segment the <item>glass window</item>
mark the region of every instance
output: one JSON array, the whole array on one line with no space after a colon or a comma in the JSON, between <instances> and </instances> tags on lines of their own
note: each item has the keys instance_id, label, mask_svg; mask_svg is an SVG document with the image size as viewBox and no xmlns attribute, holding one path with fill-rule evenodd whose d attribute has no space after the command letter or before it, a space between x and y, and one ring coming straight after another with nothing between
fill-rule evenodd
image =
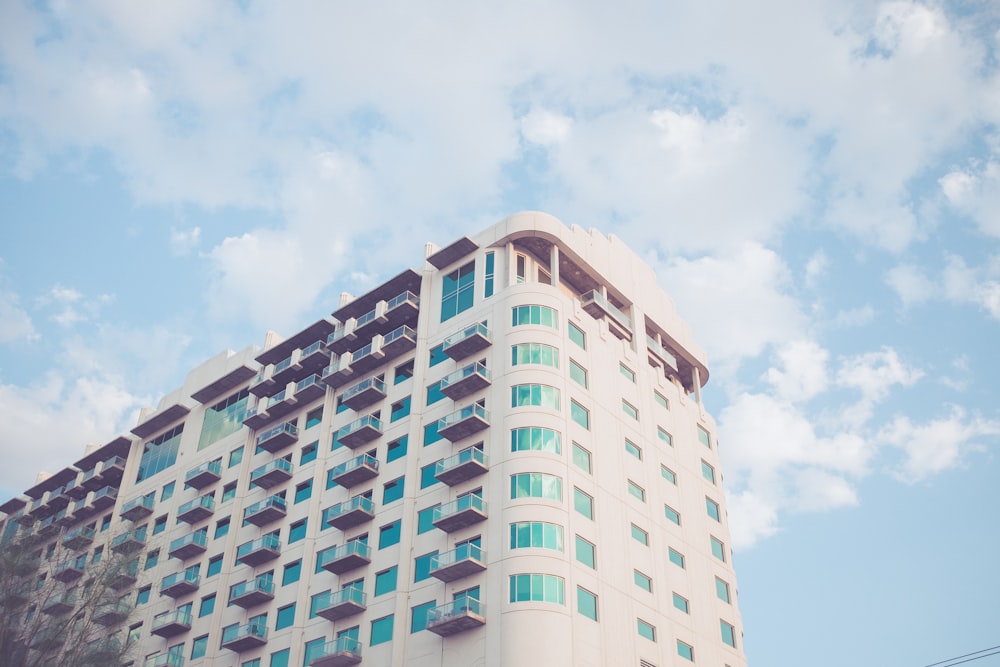
<instances>
[{"instance_id":1,"label":"glass window","mask_svg":"<svg viewBox=\"0 0 1000 667\"><path fill-rule=\"evenodd\" d=\"M679 513L668 505L664 505L664 509L666 518L677 525L681 525L681 518Z\"/></svg>"},{"instance_id":2,"label":"glass window","mask_svg":"<svg viewBox=\"0 0 1000 667\"><path fill-rule=\"evenodd\" d=\"M512 326L527 325L540 325L554 328L558 328L558 313L553 309L548 307L537 305L525 305L512 308Z\"/></svg>"},{"instance_id":3,"label":"glass window","mask_svg":"<svg viewBox=\"0 0 1000 667\"><path fill-rule=\"evenodd\" d=\"M308 429L320 424L322 422L323 414L323 407L321 406L308 412L306 418L305 428Z\"/></svg>"},{"instance_id":4,"label":"glass window","mask_svg":"<svg viewBox=\"0 0 1000 667\"><path fill-rule=\"evenodd\" d=\"M564 578L555 576L543 574L519 574L510 576L510 602L537 601L565 604L564 597Z\"/></svg>"},{"instance_id":5,"label":"glass window","mask_svg":"<svg viewBox=\"0 0 1000 667\"><path fill-rule=\"evenodd\" d=\"M140 482L176 464L177 455L184 424L182 423L150 441L145 443L141 457L136 481ZM171 482L171 495L174 488Z\"/></svg>"},{"instance_id":6,"label":"glass window","mask_svg":"<svg viewBox=\"0 0 1000 667\"><path fill-rule=\"evenodd\" d=\"M202 598L199 607L199 617L203 617L211 615L214 612L216 597L215 593Z\"/></svg>"},{"instance_id":7,"label":"glass window","mask_svg":"<svg viewBox=\"0 0 1000 667\"><path fill-rule=\"evenodd\" d=\"M378 549L382 549L399 543L401 534L401 520L397 520L380 528Z\"/></svg>"},{"instance_id":8,"label":"glass window","mask_svg":"<svg viewBox=\"0 0 1000 667\"><path fill-rule=\"evenodd\" d=\"M725 563L725 544L713 536L710 539L712 555Z\"/></svg>"},{"instance_id":9,"label":"glass window","mask_svg":"<svg viewBox=\"0 0 1000 667\"><path fill-rule=\"evenodd\" d=\"M652 579L638 570L634 570L634 581L635 585L644 590L651 593L652 591Z\"/></svg>"},{"instance_id":10,"label":"glass window","mask_svg":"<svg viewBox=\"0 0 1000 667\"><path fill-rule=\"evenodd\" d=\"M290 649L287 648L271 654L269 667L288 667L290 658Z\"/></svg>"},{"instance_id":11,"label":"glass window","mask_svg":"<svg viewBox=\"0 0 1000 667\"><path fill-rule=\"evenodd\" d=\"M669 410L669 402L667 398L658 392L654 390L654 399L656 403L665 409Z\"/></svg>"},{"instance_id":12,"label":"glass window","mask_svg":"<svg viewBox=\"0 0 1000 667\"><path fill-rule=\"evenodd\" d=\"M570 378L575 382L584 388L588 388L588 373L586 369L574 360L570 358L569 363Z\"/></svg>"},{"instance_id":13,"label":"glass window","mask_svg":"<svg viewBox=\"0 0 1000 667\"><path fill-rule=\"evenodd\" d=\"M376 574L375 581L375 596L382 595L396 590L397 580L397 567L395 566Z\"/></svg>"},{"instance_id":14,"label":"glass window","mask_svg":"<svg viewBox=\"0 0 1000 667\"><path fill-rule=\"evenodd\" d=\"M639 416L637 408L627 401L623 399L622 402L622 408L624 413L634 419L638 421Z\"/></svg>"},{"instance_id":15,"label":"glass window","mask_svg":"<svg viewBox=\"0 0 1000 667\"><path fill-rule=\"evenodd\" d=\"M593 498L589 495L577 488L574 488L574 507L577 512L589 519L593 519L594 508L593 505Z\"/></svg>"},{"instance_id":16,"label":"glass window","mask_svg":"<svg viewBox=\"0 0 1000 667\"><path fill-rule=\"evenodd\" d=\"M137 591L136 600L136 606L148 603L150 596L151 589L150 585L145 587L141 588Z\"/></svg>"},{"instance_id":17,"label":"glass window","mask_svg":"<svg viewBox=\"0 0 1000 667\"><path fill-rule=\"evenodd\" d=\"M584 588L577 586L577 607L580 614L595 621L598 621L597 600L597 596Z\"/></svg>"},{"instance_id":18,"label":"glass window","mask_svg":"<svg viewBox=\"0 0 1000 667\"><path fill-rule=\"evenodd\" d=\"M223 487L223 493L221 499L220 504L225 503L232 499L236 497L237 482L234 482L227 484Z\"/></svg>"},{"instance_id":19,"label":"glass window","mask_svg":"<svg viewBox=\"0 0 1000 667\"><path fill-rule=\"evenodd\" d=\"M307 530L307 519L303 519L291 524L289 531L288 543L290 544L296 542L305 538Z\"/></svg>"},{"instance_id":20,"label":"glass window","mask_svg":"<svg viewBox=\"0 0 1000 667\"><path fill-rule=\"evenodd\" d=\"M394 368L394 377L393 384L396 385L408 379L412 378L414 370L414 361L412 359Z\"/></svg>"},{"instance_id":21,"label":"glass window","mask_svg":"<svg viewBox=\"0 0 1000 667\"><path fill-rule=\"evenodd\" d=\"M411 608L411 633L415 633L425 629L426 627L427 615L430 610L437 606L436 599L416 606Z\"/></svg>"},{"instance_id":22,"label":"glass window","mask_svg":"<svg viewBox=\"0 0 1000 667\"><path fill-rule=\"evenodd\" d=\"M240 448L234 450L229 453L228 463L228 467L231 468L241 463L243 458L243 455L245 450L245 446L241 446Z\"/></svg>"},{"instance_id":23,"label":"glass window","mask_svg":"<svg viewBox=\"0 0 1000 667\"><path fill-rule=\"evenodd\" d=\"M711 450L711 440L709 432L704 428L698 424L697 429L699 442Z\"/></svg>"},{"instance_id":24,"label":"glass window","mask_svg":"<svg viewBox=\"0 0 1000 667\"><path fill-rule=\"evenodd\" d=\"M312 480L309 480L296 486L294 498L294 503L296 504L310 498L312 489Z\"/></svg>"},{"instance_id":25,"label":"glass window","mask_svg":"<svg viewBox=\"0 0 1000 667\"><path fill-rule=\"evenodd\" d=\"M644 545L648 546L649 542L649 537L648 532L642 529L634 524L631 524L631 534L634 539Z\"/></svg>"},{"instance_id":26,"label":"glass window","mask_svg":"<svg viewBox=\"0 0 1000 667\"><path fill-rule=\"evenodd\" d=\"M693 647L677 639L677 651L679 656L690 661L694 662L694 654Z\"/></svg>"},{"instance_id":27,"label":"glass window","mask_svg":"<svg viewBox=\"0 0 1000 667\"><path fill-rule=\"evenodd\" d=\"M160 501L162 502L167 500L171 498L174 492L175 488L175 482L170 482L162 487Z\"/></svg>"},{"instance_id":28,"label":"glass window","mask_svg":"<svg viewBox=\"0 0 1000 667\"><path fill-rule=\"evenodd\" d=\"M292 602L292 604L282 607L277 610L276 619L275 630L280 630L293 625L294 621L296 604Z\"/></svg>"},{"instance_id":29,"label":"glass window","mask_svg":"<svg viewBox=\"0 0 1000 667\"><path fill-rule=\"evenodd\" d=\"M725 621L720 619L721 635L723 642L732 648L736 648L736 635L734 626Z\"/></svg>"},{"instance_id":30,"label":"glass window","mask_svg":"<svg viewBox=\"0 0 1000 667\"><path fill-rule=\"evenodd\" d=\"M636 381L636 377L635 372L623 363L619 364L620 373L627 379L634 384Z\"/></svg>"},{"instance_id":31,"label":"glass window","mask_svg":"<svg viewBox=\"0 0 1000 667\"><path fill-rule=\"evenodd\" d=\"M302 447L300 454L300 465L303 465L316 459L318 450L318 442L314 442Z\"/></svg>"},{"instance_id":32,"label":"glass window","mask_svg":"<svg viewBox=\"0 0 1000 667\"><path fill-rule=\"evenodd\" d=\"M661 476L665 479L672 484L676 485L677 481L676 473L670 469L665 466L661 466Z\"/></svg>"},{"instance_id":33,"label":"glass window","mask_svg":"<svg viewBox=\"0 0 1000 667\"><path fill-rule=\"evenodd\" d=\"M301 569L302 561L300 559L284 565L282 582L282 586L288 585L299 581L301 574Z\"/></svg>"},{"instance_id":34,"label":"glass window","mask_svg":"<svg viewBox=\"0 0 1000 667\"><path fill-rule=\"evenodd\" d=\"M525 343L512 346L512 365L536 364L555 368L559 368L559 350L552 346L539 343Z\"/></svg>"},{"instance_id":35,"label":"glass window","mask_svg":"<svg viewBox=\"0 0 1000 667\"><path fill-rule=\"evenodd\" d=\"M438 421L432 421L432 422L424 426L424 430L423 445L426 447L443 439L443 436L438 433Z\"/></svg>"},{"instance_id":36,"label":"glass window","mask_svg":"<svg viewBox=\"0 0 1000 667\"><path fill-rule=\"evenodd\" d=\"M429 406L446 398L445 394L441 390L441 382L439 381L427 386L426 391L426 405Z\"/></svg>"},{"instance_id":37,"label":"glass window","mask_svg":"<svg viewBox=\"0 0 1000 667\"><path fill-rule=\"evenodd\" d=\"M642 451L640 447L634 443L627 439L625 441L625 449L627 453L640 460L642 460Z\"/></svg>"},{"instance_id":38,"label":"glass window","mask_svg":"<svg viewBox=\"0 0 1000 667\"><path fill-rule=\"evenodd\" d=\"M323 653L326 640L323 636L306 642L304 646L304 650L303 667L308 667L312 661L321 656Z\"/></svg>"},{"instance_id":39,"label":"glass window","mask_svg":"<svg viewBox=\"0 0 1000 667\"><path fill-rule=\"evenodd\" d=\"M430 578L430 567L432 557L438 556L438 551L435 551L419 556L414 559L414 583Z\"/></svg>"},{"instance_id":40,"label":"glass window","mask_svg":"<svg viewBox=\"0 0 1000 667\"><path fill-rule=\"evenodd\" d=\"M673 447L672 437L667 431L660 427L657 427L657 433L660 440L664 442L669 446Z\"/></svg>"},{"instance_id":41,"label":"glass window","mask_svg":"<svg viewBox=\"0 0 1000 667\"><path fill-rule=\"evenodd\" d=\"M429 355L430 357L429 362L429 366L432 367L449 359L449 358L443 351L443 343L431 348Z\"/></svg>"},{"instance_id":42,"label":"glass window","mask_svg":"<svg viewBox=\"0 0 1000 667\"><path fill-rule=\"evenodd\" d=\"M562 479L557 476L540 473L523 473L511 475L511 498L535 497L562 501Z\"/></svg>"},{"instance_id":43,"label":"glass window","mask_svg":"<svg viewBox=\"0 0 1000 667\"><path fill-rule=\"evenodd\" d=\"M527 267L527 257L524 255L519 253L515 255L515 268L516 284L522 284L526 282Z\"/></svg>"},{"instance_id":44,"label":"glass window","mask_svg":"<svg viewBox=\"0 0 1000 667\"><path fill-rule=\"evenodd\" d=\"M581 348L586 349L586 336L582 329L580 328L572 322L568 322L568 333L570 340Z\"/></svg>"},{"instance_id":45,"label":"glass window","mask_svg":"<svg viewBox=\"0 0 1000 667\"><path fill-rule=\"evenodd\" d=\"M162 532L166 529L167 521L167 515L162 515L154 520L152 532L153 536Z\"/></svg>"},{"instance_id":46,"label":"glass window","mask_svg":"<svg viewBox=\"0 0 1000 667\"><path fill-rule=\"evenodd\" d=\"M574 422L586 429L589 430L590 426L590 414L588 410L574 400L571 400L571 417Z\"/></svg>"},{"instance_id":47,"label":"glass window","mask_svg":"<svg viewBox=\"0 0 1000 667\"><path fill-rule=\"evenodd\" d=\"M511 451L544 451L556 454L561 454L561 434L555 430L537 427L511 429Z\"/></svg>"},{"instance_id":48,"label":"glass window","mask_svg":"<svg viewBox=\"0 0 1000 667\"><path fill-rule=\"evenodd\" d=\"M512 407L529 406L544 407L559 411L561 406L560 392L558 388L540 384L524 384L512 386Z\"/></svg>"},{"instance_id":49,"label":"glass window","mask_svg":"<svg viewBox=\"0 0 1000 667\"><path fill-rule=\"evenodd\" d=\"M727 603L731 603L729 584L725 581L717 577L715 579L717 597L721 600Z\"/></svg>"},{"instance_id":50,"label":"glass window","mask_svg":"<svg viewBox=\"0 0 1000 667\"><path fill-rule=\"evenodd\" d=\"M510 524L510 548L542 548L563 551L563 527L559 525L545 522L516 522Z\"/></svg>"},{"instance_id":51,"label":"glass window","mask_svg":"<svg viewBox=\"0 0 1000 667\"><path fill-rule=\"evenodd\" d=\"M218 539L228 534L231 520L230 517L226 517L220 520L216 524L216 526L213 539Z\"/></svg>"},{"instance_id":52,"label":"glass window","mask_svg":"<svg viewBox=\"0 0 1000 667\"><path fill-rule=\"evenodd\" d=\"M374 646L383 643L391 641L393 632L394 618L393 614L371 621L371 633L370 646Z\"/></svg>"},{"instance_id":53,"label":"glass window","mask_svg":"<svg viewBox=\"0 0 1000 667\"><path fill-rule=\"evenodd\" d=\"M436 478L435 473L437 462L421 467L420 477L421 481L420 486L421 489L427 488L441 482Z\"/></svg>"},{"instance_id":54,"label":"glass window","mask_svg":"<svg viewBox=\"0 0 1000 667\"><path fill-rule=\"evenodd\" d=\"M194 660L205 656L208 644L208 635L204 635L193 639L192 645L190 659Z\"/></svg>"},{"instance_id":55,"label":"glass window","mask_svg":"<svg viewBox=\"0 0 1000 667\"><path fill-rule=\"evenodd\" d=\"M688 600L679 595L676 592L672 594L673 606L677 609L686 614L690 613L689 612L689 604Z\"/></svg>"},{"instance_id":56,"label":"glass window","mask_svg":"<svg viewBox=\"0 0 1000 667\"><path fill-rule=\"evenodd\" d=\"M399 401L391 404L391 411L390 422L394 422L405 417L409 416L410 412L411 397L407 396Z\"/></svg>"},{"instance_id":57,"label":"glass window","mask_svg":"<svg viewBox=\"0 0 1000 667\"><path fill-rule=\"evenodd\" d=\"M575 535L575 557L577 561L593 569L596 569L596 546L578 535Z\"/></svg>"},{"instance_id":58,"label":"glass window","mask_svg":"<svg viewBox=\"0 0 1000 667\"><path fill-rule=\"evenodd\" d=\"M440 502L432 506L419 511L418 514L418 535L434 529L433 520L433 515L434 509L440 506Z\"/></svg>"},{"instance_id":59,"label":"glass window","mask_svg":"<svg viewBox=\"0 0 1000 667\"><path fill-rule=\"evenodd\" d=\"M206 577L210 577L221 572L223 556L220 554L209 559L206 573Z\"/></svg>"},{"instance_id":60,"label":"glass window","mask_svg":"<svg viewBox=\"0 0 1000 667\"><path fill-rule=\"evenodd\" d=\"M402 498L404 491L404 477L400 477L388 482L384 486L382 504L386 505Z\"/></svg>"},{"instance_id":61,"label":"glass window","mask_svg":"<svg viewBox=\"0 0 1000 667\"><path fill-rule=\"evenodd\" d=\"M706 497L706 507L707 513L713 520L721 522L720 513L720 508L718 504L710 498Z\"/></svg>"},{"instance_id":62,"label":"glass window","mask_svg":"<svg viewBox=\"0 0 1000 667\"><path fill-rule=\"evenodd\" d=\"M589 474L592 472L591 453L575 442L573 444L573 461L575 465Z\"/></svg>"},{"instance_id":63,"label":"glass window","mask_svg":"<svg viewBox=\"0 0 1000 667\"><path fill-rule=\"evenodd\" d=\"M442 292L441 323L472 307L474 296L474 262L470 262L447 274L443 277Z\"/></svg>"},{"instance_id":64,"label":"glass window","mask_svg":"<svg viewBox=\"0 0 1000 667\"><path fill-rule=\"evenodd\" d=\"M629 479L627 482L627 487L629 494L643 502L645 502L645 493L644 489L636 484Z\"/></svg>"},{"instance_id":65,"label":"glass window","mask_svg":"<svg viewBox=\"0 0 1000 667\"><path fill-rule=\"evenodd\" d=\"M656 630L654 626L646 622L641 619L637 619L638 635L654 642L656 641Z\"/></svg>"},{"instance_id":66,"label":"glass window","mask_svg":"<svg viewBox=\"0 0 1000 667\"><path fill-rule=\"evenodd\" d=\"M495 252L489 252L485 254L484 281L484 298L488 298L492 296L494 291L495 263Z\"/></svg>"},{"instance_id":67,"label":"glass window","mask_svg":"<svg viewBox=\"0 0 1000 667\"><path fill-rule=\"evenodd\" d=\"M671 548L668 551L669 560L673 563L681 568L685 568L685 560L684 555Z\"/></svg>"},{"instance_id":68,"label":"glass window","mask_svg":"<svg viewBox=\"0 0 1000 667\"><path fill-rule=\"evenodd\" d=\"M403 436L391 442L389 442L387 448L386 461L387 463L401 458L406 455L407 449L408 436Z\"/></svg>"},{"instance_id":69,"label":"glass window","mask_svg":"<svg viewBox=\"0 0 1000 667\"><path fill-rule=\"evenodd\" d=\"M705 479L711 483L716 484L715 472L715 468L703 460L701 462L701 467L704 480Z\"/></svg>"}]
</instances>

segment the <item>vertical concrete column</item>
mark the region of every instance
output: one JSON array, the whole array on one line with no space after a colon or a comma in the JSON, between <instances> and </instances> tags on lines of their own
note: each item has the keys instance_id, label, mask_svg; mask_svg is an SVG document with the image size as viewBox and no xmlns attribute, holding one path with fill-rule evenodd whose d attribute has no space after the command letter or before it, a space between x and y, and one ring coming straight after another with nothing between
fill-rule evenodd
<instances>
[{"instance_id":1,"label":"vertical concrete column","mask_svg":"<svg viewBox=\"0 0 1000 667\"><path fill-rule=\"evenodd\" d=\"M558 286L560 281L559 274L559 247L554 243L551 248L550 257L550 271L552 279L552 286Z\"/></svg>"},{"instance_id":2,"label":"vertical concrete column","mask_svg":"<svg viewBox=\"0 0 1000 667\"><path fill-rule=\"evenodd\" d=\"M701 393L700 373L699 369L695 366L692 371L692 378L696 402L701 410L703 408Z\"/></svg>"}]
</instances>

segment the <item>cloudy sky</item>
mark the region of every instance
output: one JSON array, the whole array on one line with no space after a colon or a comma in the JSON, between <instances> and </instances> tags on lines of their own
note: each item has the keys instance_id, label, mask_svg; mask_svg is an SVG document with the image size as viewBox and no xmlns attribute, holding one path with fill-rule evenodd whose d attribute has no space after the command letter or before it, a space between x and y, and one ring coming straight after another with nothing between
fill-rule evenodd
<instances>
[{"instance_id":1,"label":"cloudy sky","mask_svg":"<svg viewBox=\"0 0 1000 667\"><path fill-rule=\"evenodd\" d=\"M358 293L407 268L421 266L424 242L447 243L518 210L542 209L568 222L618 235L647 258L710 354L714 369L705 399L719 420L748 657L754 666L925 665L998 644L1000 463L1000 9L994 1L916 2L765 0L761 2L473 2L294 3L112 0L33 2L0 2L0 496L8 497L32 484L35 472L77 459L87 441L104 443L133 426L138 410L179 384L186 370L223 349L262 343L268 328L288 334L331 311L341 290Z\"/></svg>"}]
</instances>

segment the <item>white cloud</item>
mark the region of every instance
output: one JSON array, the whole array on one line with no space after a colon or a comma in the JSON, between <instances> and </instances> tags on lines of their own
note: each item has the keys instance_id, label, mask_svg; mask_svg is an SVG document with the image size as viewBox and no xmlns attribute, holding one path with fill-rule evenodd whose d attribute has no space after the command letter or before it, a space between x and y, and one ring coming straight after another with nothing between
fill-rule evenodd
<instances>
[{"instance_id":1,"label":"white cloud","mask_svg":"<svg viewBox=\"0 0 1000 667\"><path fill-rule=\"evenodd\" d=\"M812 340L796 340L777 347L776 356L782 368L770 368L765 374L766 381L772 385L775 395L780 399L794 403L808 400L825 391L829 382L827 366L830 353Z\"/></svg>"},{"instance_id":2,"label":"white cloud","mask_svg":"<svg viewBox=\"0 0 1000 667\"><path fill-rule=\"evenodd\" d=\"M528 142L544 146L549 146L566 142L572 130L573 122L570 117L542 109L535 109L520 119L521 133Z\"/></svg>"},{"instance_id":3,"label":"white cloud","mask_svg":"<svg viewBox=\"0 0 1000 667\"><path fill-rule=\"evenodd\" d=\"M185 255L197 248L200 242L201 232L200 227L196 226L187 230L171 228L169 242L173 253L179 255Z\"/></svg>"},{"instance_id":4,"label":"white cloud","mask_svg":"<svg viewBox=\"0 0 1000 667\"><path fill-rule=\"evenodd\" d=\"M895 266L886 275L886 282L898 295L905 308L924 302L932 298L937 292L936 286L924 274L922 269L911 264Z\"/></svg>"},{"instance_id":5,"label":"white cloud","mask_svg":"<svg viewBox=\"0 0 1000 667\"><path fill-rule=\"evenodd\" d=\"M805 266L804 274L806 286L810 288L815 288L819 279L826 274L829 269L830 262L825 252L818 250L810 257Z\"/></svg>"},{"instance_id":6,"label":"white cloud","mask_svg":"<svg viewBox=\"0 0 1000 667\"><path fill-rule=\"evenodd\" d=\"M33 339L38 336L30 316L20 305L18 295L12 291L0 289L0 344Z\"/></svg>"}]
</instances>

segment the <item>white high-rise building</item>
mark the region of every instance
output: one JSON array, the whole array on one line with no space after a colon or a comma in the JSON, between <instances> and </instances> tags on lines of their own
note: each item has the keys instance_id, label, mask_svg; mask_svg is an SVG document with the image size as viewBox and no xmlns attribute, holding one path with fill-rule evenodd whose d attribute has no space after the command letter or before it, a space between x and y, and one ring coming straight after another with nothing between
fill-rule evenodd
<instances>
[{"instance_id":1,"label":"white high-rise building","mask_svg":"<svg viewBox=\"0 0 1000 667\"><path fill-rule=\"evenodd\" d=\"M2 505L5 536L30 535L67 591L83 580L97 550L135 560L121 584L121 613L100 620L110 634L131 638L134 665L469 667L676 665L745 666L715 426L699 395L708 377L707 361L649 268L618 239L564 224L543 213L522 213L440 249L428 246L423 267L400 274L285 340L269 333L265 348L223 353L197 368L133 429Z\"/></svg>"}]
</instances>

